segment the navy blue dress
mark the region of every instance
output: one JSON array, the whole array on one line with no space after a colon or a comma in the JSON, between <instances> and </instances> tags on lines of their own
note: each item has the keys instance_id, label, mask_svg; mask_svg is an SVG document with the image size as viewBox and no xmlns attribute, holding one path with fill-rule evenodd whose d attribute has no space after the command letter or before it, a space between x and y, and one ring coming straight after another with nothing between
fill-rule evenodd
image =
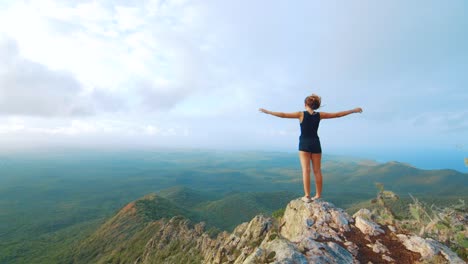
<instances>
[{"instance_id":1,"label":"navy blue dress","mask_svg":"<svg viewBox=\"0 0 468 264\"><path fill-rule=\"evenodd\" d=\"M315 111L312 115L308 111L304 111L303 121L300 123L301 133L299 140L299 150L311 153L322 153L320 141L317 133L320 121L320 113Z\"/></svg>"}]
</instances>

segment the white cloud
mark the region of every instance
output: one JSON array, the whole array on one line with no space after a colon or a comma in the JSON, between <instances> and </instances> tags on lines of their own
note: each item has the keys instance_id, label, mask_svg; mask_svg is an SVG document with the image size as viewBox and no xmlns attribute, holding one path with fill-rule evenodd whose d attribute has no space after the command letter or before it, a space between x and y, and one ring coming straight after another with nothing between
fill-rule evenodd
<instances>
[{"instance_id":1,"label":"white cloud","mask_svg":"<svg viewBox=\"0 0 468 264\"><path fill-rule=\"evenodd\" d=\"M324 111L332 112L362 106L365 113L360 117L333 122L321 129L331 144L375 145L393 133L409 141L419 137L420 141L439 138L435 133L421 134L423 130L432 131L437 127L450 129L454 134L466 131L466 118L459 116L447 119L430 116L436 110L453 114L463 108L466 100L466 44L466 21L462 2L420 4L398 1L383 4L365 0L358 5L332 2L322 3L306 1L291 3L264 1L64 1L44 0L3 3L0 12L0 31L18 44L0 48L0 69L3 73L0 83L19 85L20 89L0 88L1 111L3 115L41 116L36 119L26 119L25 123L1 127L4 135L24 131L60 135L90 135L99 134L115 139L122 135L157 138L174 135L187 135L187 141L222 146L225 135L240 142L248 142L250 133L269 127L265 135L255 135L252 144L275 144L284 146L295 140L298 127L258 115L257 107L280 111L301 111L303 98L313 92L323 96ZM363 133L352 134L357 139L352 142L340 135L350 127ZM13 63L22 60L22 71L14 73ZM40 93L32 87L41 87L51 93ZM166 139L168 146L177 143ZM14 100L25 94L30 97Z\"/></svg>"},{"instance_id":2,"label":"white cloud","mask_svg":"<svg viewBox=\"0 0 468 264\"><path fill-rule=\"evenodd\" d=\"M203 62L203 55L198 46L205 46L204 35L194 31L199 25L202 15L194 4L185 1L139 2L124 6L117 6L104 2L88 2L73 4L67 4L54 1L33 1L26 4L11 5L6 11L1 12L0 29L18 41L22 55L31 60L38 62L53 70L64 69L73 73L87 91L95 89L107 89L131 100L136 96L158 97L163 94L165 104L159 103L148 103L147 99L137 100L156 109L161 105L163 110L174 104L169 102L184 99L180 94L189 94L197 90L210 88L207 83L210 71ZM135 88L141 80L151 84L141 88ZM161 79L165 84L161 85ZM11 27L5 25L16 25Z\"/></svg>"},{"instance_id":3,"label":"white cloud","mask_svg":"<svg viewBox=\"0 0 468 264\"><path fill-rule=\"evenodd\" d=\"M8 118L10 119L6 120L8 122L2 122L2 124L0 124L0 134L13 134L17 132L24 131L25 129L26 128L23 120L16 118Z\"/></svg>"},{"instance_id":4,"label":"white cloud","mask_svg":"<svg viewBox=\"0 0 468 264\"><path fill-rule=\"evenodd\" d=\"M51 116L58 117L91 115L98 111L117 111L125 108L125 105L120 96L111 94L107 91L93 89L86 91L81 83L75 77L72 73L64 70L54 70L50 69L44 65L30 60L21 56L15 41L12 40L5 36L0 34L0 54L4 59L0 61L0 115L19 115L42 116Z\"/></svg>"},{"instance_id":5,"label":"white cloud","mask_svg":"<svg viewBox=\"0 0 468 264\"><path fill-rule=\"evenodd\" d=\"M152 125L147 125L145 129L145 132L149 135L155 135L159 134L161 130L159 128Z\"/></svg>"},{"instance_id":6,"label":"white cloud","mask_svg":"<svg viewBox=\"0 0 468 264\"><path fill-rule=\"evenodd\" d=\"M45 129L35 129L45 133L55 135L53 134L72 135L77 135L81 134L94 133L97 131L97 127L94 125L90 123L82 121L77 120L73 120L69 126L63 127L51 128Z\"/></svg>"},{"instance_id":7,"label":"white cloud","mask_svg":"<svg viewBox=\"0 0 468 264\"><path fill-rule=\"evenodd\" d=\"M115 15L115 19L117 22L117 26L119 30L119 31L123 31L134 30L145 24L145 21L142 12L141 14L141 9L134 7L126 7L118 6L114 9L116 10Z\"/></svg>"},{"instance_id":8,"label":"white cloud","mask_svg":"<svg viewBox=\"0 0 468 264\"><path fill-rule=\"evenodd\" d=\"M88 109L81 103L81 88L79 83L70 73L63 71L56 71L50 70L42 65L20 57L18 51L14 42L10 40L0 36L0 54L6 54L6 60L0 61L0 114L52 116L84 115L89 113L90 109Z\"/></svg>"},{"instance_id":9,"label":"white cloud","mask_svg":"<svg viewBox=\"0 0 468 264\"><path fill-rule=\"evenodd\" d=\"M78 138L84 136L94 136L98 137L103 136L111 137L134 136L147 136L163 138L177 136L188 136L190 133L190 128L186 126L172 125L143 124L132 121L128 121L107 119L93 120L74 119L65 121L57 121L39 122L28 117L18 118L18 117L1 119L0 132L3 136L29 136L50 137L49 139L56 137L73 137Z\"/></svg>"}]
</instances>

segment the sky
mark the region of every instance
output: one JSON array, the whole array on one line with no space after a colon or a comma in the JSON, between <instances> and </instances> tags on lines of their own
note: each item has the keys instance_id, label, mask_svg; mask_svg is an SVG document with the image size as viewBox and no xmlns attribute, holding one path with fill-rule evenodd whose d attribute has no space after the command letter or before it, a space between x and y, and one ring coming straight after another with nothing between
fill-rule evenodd
<instances>
[{"instance_id":1,"label":"sky","mask_svg":"<svg viewBox=\"0 0 468 264\"><path fill-rule=\"evenodd\" d=\"M19 1L0 1L0 148L6 150L29 148L75 147L119 148L131 147L284 151L297 151L299 128L298 120L278 118L260 113L258 108L284 112L304 111L304 97L314 93L322 97L322 106L319 111L334 112L363 107L363 113L330 120L322 120L319 131L324 153L343 154L393 160L417 158L428 164L435 164L448 155L454 158L459 169L464 167L463 157L468 156L468 16L468 2L463 0L441 1L263 1L168 0L144 1L67 1L49 0Z\"/></svg>"}]
</instances>

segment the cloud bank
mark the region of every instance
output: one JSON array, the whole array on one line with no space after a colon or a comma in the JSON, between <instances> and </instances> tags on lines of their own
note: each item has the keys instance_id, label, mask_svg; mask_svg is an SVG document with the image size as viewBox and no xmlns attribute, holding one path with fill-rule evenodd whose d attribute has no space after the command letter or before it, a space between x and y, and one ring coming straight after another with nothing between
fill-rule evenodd
<instances>
[{"instance_id":1,"label":"cloud bank","mask_svg":"<svg viewBox=\"0 0 468 264\"><path fill-rule=\"evenodd\" d=\"M361 106L365 109L363 114L323 123L319 134L330 149L384 149L395 146L394 138L401 148L420 148L429 142L436 142L439 148L464 144L468 130L466 110L468 77L465 73L468 67L468 20L465 15L468 5L465 0L442 3L435 1L394 1L388 2L362 1L357 3L300 1L292 3L257 1L70 1L39 1L9 1L0 3L0 116L3 140L0 144L13 146L21 141L23 133L45 144L52 142L66 144L71 136L75 144L113 142L117 144L151 144L155 146L173 146L296 150L298 127L297 121L276 119L258 114L257 109L262 107L277 111L301 111L304 97L312 93L322 95L324 107L320 111L333 112Z\"/></svg>"}]
</instances>

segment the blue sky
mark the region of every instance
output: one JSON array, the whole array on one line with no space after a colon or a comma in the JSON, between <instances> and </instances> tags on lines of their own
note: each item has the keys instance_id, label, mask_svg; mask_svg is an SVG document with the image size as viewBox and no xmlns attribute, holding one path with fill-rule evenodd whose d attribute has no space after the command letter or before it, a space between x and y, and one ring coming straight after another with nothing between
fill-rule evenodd
<instances>
[{"instance_id":1,"label":"blue sky","mask_svg":"<svg viewBox=\"0 0 468 264\"><path fill-rule=\"evenodd\" d=\"M452 153L456 159L468 156L468 73L468 19L465 15L468 5L465 1L209 1L1 1L0 7L0 148L5 149L69 146L92 147L165 147L296 151L299 132L298 121L281 119L261 114L256 110L261 107L276 111L292 112L303 110L303 99L312 92L322 96L322 111L334 112L361 106L365 112L338 119L322 121L319 132L325 152L353 154L366 157L386 153L387 159L398 160L398 153L425 153L429 163L441 153Z\"/></svg>"}]
</instances>

